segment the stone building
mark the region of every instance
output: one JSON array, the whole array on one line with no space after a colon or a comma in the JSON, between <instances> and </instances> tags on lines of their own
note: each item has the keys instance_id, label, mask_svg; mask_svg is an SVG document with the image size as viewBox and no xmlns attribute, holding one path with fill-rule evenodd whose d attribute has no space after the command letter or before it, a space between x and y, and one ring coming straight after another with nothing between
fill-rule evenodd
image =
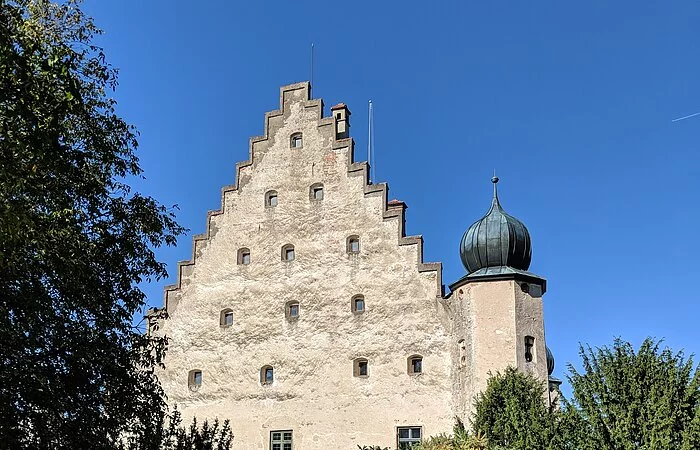
<instances>
[{"instance_id":1,"label":"stone building","mask_svg":"<svg viewBox=\"0 0 700 450\"><path fill-rule=\"evenodd\" d=\"M439 263L424 263L421 236L404 236L405 202L387 199L388 185L369 183L367 162L354 162L349 109L342 103L331 108L331 117L324 117L322 99L311 99L309 82L281 87L279 110L265 114L264 135L250 139L250 160L236 165L236 184L222 189L221 209L208 213L206 232L193 238L193 259L178 264L177 284L165 288L165 304L169 317L157 326L170 340L165 369L159 376L170 402L177 404L185 417L231 419L235 449L356 449L358 444L406 448L422 437L451 431L456 416L468 421L474 395L485 387L489 372L512 366L531 373L546 382L553 366L545 346L542 297L546 289L545 279L528 272L531 250L529 233L523 224L502 210L495 189L490 211L466 231L460 249L467 274L445 289Z\"/></svg>"}]
</instances>

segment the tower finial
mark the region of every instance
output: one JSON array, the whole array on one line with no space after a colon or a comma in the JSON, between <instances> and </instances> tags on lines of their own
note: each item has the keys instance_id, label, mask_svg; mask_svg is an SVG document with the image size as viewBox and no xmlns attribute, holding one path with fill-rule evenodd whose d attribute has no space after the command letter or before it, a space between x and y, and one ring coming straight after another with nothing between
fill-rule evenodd
<instances>
[{"instance_id":1,"label":"tower finial","mask_svg":"<svg viewBox=\"0 0 700 450\"><path fill-rule=\"evenodd\" d=\"M493 193L494 199L497 199L498 198L497 193L497 183L499 182L499 178L496 176L496 172L494 168L494 174L491 180L493 184L494 190L494 195Z\"/></svg>"}]
</instances>

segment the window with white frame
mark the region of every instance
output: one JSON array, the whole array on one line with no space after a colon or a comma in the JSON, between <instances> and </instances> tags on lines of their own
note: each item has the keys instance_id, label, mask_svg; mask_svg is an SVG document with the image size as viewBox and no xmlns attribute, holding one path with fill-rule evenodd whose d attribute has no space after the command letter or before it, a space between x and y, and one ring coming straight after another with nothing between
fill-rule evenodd
<instances>
[{"instance_id":1,"label":"window with white frame","mask_svg":"<svg viewBox=\"0 0 700 450\"><path fill-rule=\"evenodd\" d=\"M270 436L270 450L293 450L292 430L282 430L280 431L271 431Z\"/></svg>"},{"instance_id":2,"label":"window with white frame","mask_svg":"<svg viewBox=\"0 0 700 450\"><path fill-rule=\"evenodd\" d=\"M397 450L405 450L410 449L417 445L421 441L422 431L422 427L397 427Z\"/></svg>"}]
</instances>

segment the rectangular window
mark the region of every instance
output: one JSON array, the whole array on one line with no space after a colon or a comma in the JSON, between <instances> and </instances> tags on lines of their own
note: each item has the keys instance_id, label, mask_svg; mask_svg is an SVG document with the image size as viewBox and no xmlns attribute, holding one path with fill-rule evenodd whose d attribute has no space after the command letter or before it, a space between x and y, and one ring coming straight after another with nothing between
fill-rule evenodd
<instances>
[{"instance_id":1,"label":"rectangular window","mask_svg":"<svg viewBox=\"0 0 700 450\"><path fill-rule=\"evenodd\" d=\"M366 361L362 361L358 362L358 375L361 376L367 376L368 374L368 362Z\"/></svg>"},{"instance_id":2,"label":"rectangular window","mask_svg":"<svg viewBox=\"0 0 700 450\"><path fill-rule=\"evenodd\" d=\"M398 450L410 449L417 445L420 442L422 433L422 427L401 427L397 429L397 440Z\"/></svg>"},{"instance_id":3,"label":"rectangular window","mask_svg":"<svg viewBox=\"0 0 700 450\"><path fill-rule=\"evenodd\" d=\"M413 358L411 362L412 364L412 371L414 374L421 373L422 371L422 358Z\"/></svg>"},{"instance_id":4,"label":"rectangular window","mask_svg":"<svg viewBox=\"0 0 700 450\"><path fill-rule=\"evenodd\" d=\"M225 314L224 321L225 325L229 326L233 324L233 312L228 312L226 313Z\"/></svg>"},{"instance_id":5,"label":"rectangular window","mask_svg":"<svg viewBox=\"0 0 700 450\"><path fill-rule=\"evenodd\" d=\"M276 206L278 203L277 195L271 195L269 198L269 205L272 206Z\"/></svg>"},{"instance_id":6,"label":"rectangular window","mask_svg":"<svg viewBox=\"0 0 700 450\"><path fill-rule=\"evenodd\" d=\"M313 195L315 200L322 200L323 198L323 189L321 188L315 188L313 191Z\"/></svg>"},{"instance_id":7,"label":"rectangular window","mask_svg":"<svg viewBox=\"0 0 700 450\"><path fill-rule=\"evenodd\" d=\"M353 253L359 253L359 240L351 240L350 243L350 251Z\"/></svg>"},{"instance_id":8,"label":"rectangular window","mask_svg":"<svg viewBox=\"0 0 700 450\"><path fill-rule=\"evenodd\" d=\"M271 431L270 448L272 450L292 450L292 430L287 430L283 431Z\"/></svg>"},{"instance_id":9,"label":"rectangular window","mask_svg":"<svg viewBox=\"0 0 700 450\"><path fill-rule=\"evenodd\" d=\"M525 358L526 362L532 362L533 358L533 350L535 338L531 336L525 336Z\"/></svg>"},{"instance_id":10,"label":"rectangular window","mask_svg":"<svg viewBox=\"0 0 700 450\"><path fill-rule=\"evenodd\" d=\"M292 318L298 317L299 311L299 305L297 304L291 304L289 313L290 317L294 317Z\"/></svg>"},{"instance_id":11,"label":"rectangular window","mask_svg":"<svg viewBox=\"0 0 700 450\"><path fill-rule=\"evenodd\" d=\"M243 253L241 262L243 265L247 265L250 264L250 254L248 253Z\"/></svg>"},{"instance_id":12,"label":"rectangular window","mask_svg":"<svg viewBox=\"0 0 700 450\"><path fill-rule=\"evenodd\" d=\"M355 310L356 312L360 312L364 311L364 299L360 298L359 298L355 300Z\"/></svg>"},{"instance_id":13,"label":"rectangular window","mask_svg":"<svg viewBox=\"0 0 700 450\"><path fill-rule=\"evenodd\" d=\"M200 371L195 371L193 375L193 379L194 385L198 386L202 384L202 372Z\"/></svg>"}]
</instances>

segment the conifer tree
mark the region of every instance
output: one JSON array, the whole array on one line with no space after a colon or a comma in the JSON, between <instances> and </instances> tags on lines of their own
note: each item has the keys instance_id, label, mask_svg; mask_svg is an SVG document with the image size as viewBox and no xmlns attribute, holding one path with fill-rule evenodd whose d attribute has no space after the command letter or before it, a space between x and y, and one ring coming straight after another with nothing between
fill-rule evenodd
<instances>
[{"instance_id":1,"label":"conifer tree","mask_svg":"<svg viewBox=\"0 0 700 450\"><path fill-rule=\"evenodd\" d=\"M576 449L613 450L700 449L700 370L694 366L692 358L685 359L682 352L674 353L668 348L660 349L661 342L650 339L645 340L636 353L631 344L618 338L611 347L591 348L581 346L580 351L583 369L580 374L571 364L569 379L573 393L572 401L565 405L569 422L569 439Z\"/></svg>"}]
</instances>

